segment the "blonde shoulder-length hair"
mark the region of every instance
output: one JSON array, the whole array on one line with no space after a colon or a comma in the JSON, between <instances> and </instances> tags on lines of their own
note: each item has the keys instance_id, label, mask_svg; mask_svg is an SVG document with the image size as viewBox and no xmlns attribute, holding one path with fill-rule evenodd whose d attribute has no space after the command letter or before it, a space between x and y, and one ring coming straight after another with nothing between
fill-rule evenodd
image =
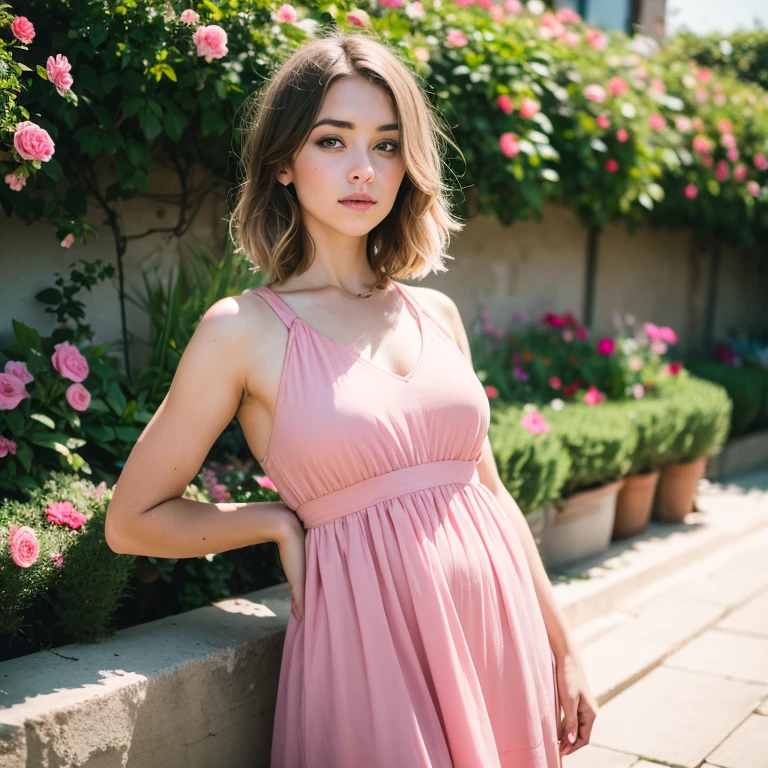
<instances>
[{"instance_id":1,"label":"blonde shoulder-length hair","mask_svg":"<svg viewBox=\"0 0 768 768\"><path fill-rule=\"evenodd\" d=\"M448 270L444 263L451 231L461 231L465 224L453 218L440 172L444 142L457 146L442 129L437 116L411 71L383 44L362 33L348 33L335 29L294 52L261 90L252 95L247 103L241 164L242 182L238 185L236 205L229 221L229 237L254 265L254 271L264 271L273 283L282 283L292 275L300 275L311 266L311 256L303 251L300 209L293 184L283 185L276 176L292 160L304 145L317 118L326 91L339 79L359 75L387 91L401 127L400 142L406 173L392 209L388 216L369 233L367 248L368 261L379 278L373 290L387 287L391 278L413 278Z\"/></svg>"}]
</instances>

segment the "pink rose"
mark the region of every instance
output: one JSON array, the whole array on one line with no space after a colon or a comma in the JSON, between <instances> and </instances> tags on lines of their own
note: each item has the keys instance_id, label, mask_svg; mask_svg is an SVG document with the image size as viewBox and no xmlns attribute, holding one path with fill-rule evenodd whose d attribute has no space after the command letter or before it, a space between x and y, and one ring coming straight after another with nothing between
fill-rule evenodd
<instances>
[{"instance_id":1,"label":"pink rose","mask_svg":"<svg viewBox=\"0 0 768 768\"><path fill-rule=\"evenodd\" d=\"M24 568L30 567L37 561L39 553L39 542L34 531L29 526L24 526L18 527L12 524L9 528L9 542L12 559L17 566Z\"/></svg>"},{"instance_id":2,"label":"pink rose","mask_svg":"<svg viewBox=\"0 0 768 768\"><path fill-rule=\"evenodd\" d=\"M461 47L468 45L468 40L461 30L455 29L450 29L446 39L446 44L450 46Z\"/></svg>"},{"instance_id":3,"label":"pink rose","mask_svg":"<svg viewBox=\"0 0 768 768\"><path fill-rule=\"evenodd\" d=\"M78 529L85 523L87 519L85 515L75 509L71 502L67 501L55 502L45 510L47 514L47 521L55 524L66 525L73 529Z\"/></svg>"},{"instance_id":4,"label":"pink rose","mask_svg":"<svg viewBox=\"0 0 768 768\"><path fill-rule=\"evenodd\" d=\"M27 44L31 43L35 35L35 30L33 25L25 16L15 16L11 26L11 31L14 36L23 43Z\"/></svg>"},{"instance_id":5,"label":"pink rose","mask_svg":"<svg viewBox=\"0 0 768 768\"><path fill-rule=\"evenodd\" d=\"M711 155L703 155L701 159L702 164L704 167L711 168L713 165L713 159Z\"/></svg>"},{"instance_id":6,"label":"pink rose","mask_svg":"<svg viewBox=\"0 0 768 768\"><path fill-rule=\"evenodd\" d=\"M33 160L48 161L54 153L54 143L47 131L30 121L24 121L17 124L14 136L14 147L22 158L26 160Z\"/></svg>"},{"instance_id":7,"label":"pink rose","mask_svg":"<svg viewBox=\"0 0 768 768\"><path fill-rule=\"evenodd\" d=\"M617 131L616 135L618 142L624 143L628 141L629 135L627 131L623 127Z\"/></svg>"},{"instance_id":8,"label":"pink rose","mask_svg":"<svg viewBox=\"0 0 768 768\"><path fill-rule=\"evenodd\" d=\"M17 407L21 401L32 396L26 390L23 382L15 376L5 373L0 373L0 410L11 410Z\"/></svg>"},{"instance_id":9,"label":"pink rose","mask_svg":"<svg viewBox=\"0 0 768 768\"><path fill-rule=\"evenodd\" d=\"M51 559L56 567L59 568L63 567L64 561L63 555L59 553L51 553Z\"/></svg>"},{"instance_id":10,"label":"pink rose","mask_svg":"<svg viewBox=\"0 0 768 768\"><path fill-rule=\"evenodd\" d=\"M730 173L728 165L726 161L722 160L717 163L715 170L715 178L720 182L724 182L728 180Z\"/></svg>"},{"instance_id":11,"label":"pink rose","mask_svg":"<svg viewBox=\"0 0 768 768\"><path fill-rule=\"evenodd\" d=\"M504 94L499 96L497 100L497 104L501 110L507 114L509 114L514 111L514 106L512 100L508 94Z\"/></svg>"},{"instance_id":12,"label":"pink rose","mask_svg":"<svg viewBox=\"0 0 768 768\"><path fill-rule=\"evenodd\" d=\"M69 248L73 245L75 241L75 237L73 233L68 233L62 240L60 244L62 248Z\"/></svg>"},{"instance_id":13,"label":"pink rose","mask_svg":"<svg viewBox=\"0 0 768 768\"><path fill-rule=\"evenodd\" d=\"M69 90L73 83L73 78L69 73L71 69L71 65L68 61L67 57L57 53L55 59L50 55L47 60L46 71L49 81L53 84L60 94Z\"/></svg>"},{"instance_id":14,"label":"pink rose","mask_svg":"<svg viewBox=\"0 0 768 768\"><path fill-rule=\"evenodd\" d=\"M576 48L580 42L580 36L572 31L568 30L559 38L560 42L572 48Z\"/></svg>"},{"instance_id":15,"label":"pink rose","mask_svg":"<svg viewBox=\"0 0 768 768\"><path fill-rule=\"evenodd\" d=\"M561 378L554 376L549 379L549 384L552 389L559 390L562 385Z\"/></svg>"},{"instance_id":16,"label":"pink rose","mask_svg":"<svg viewBox=\"0 0 768 768\"><path fill-rule=\"evenodd\" d=\"M542 434L547 432L550 430L550 426L546 421L540 412L534 411L525 415L521 421L520 426L533 434Z\"/></svg>"},{"instance_id":17,"label":"pink rose","mask_svg":"<svg viewBox=\"0 0 768 768\"><path fill-rule=\"evenodd\" d=\"M741 182L745 181L747 177L748 173L746 166L742 163L741 163L735 167L733 172L733 176L736 181Z\"/></svg>"},{"instance_id":18,"label":"pink rose","mask_svg":"<svg viewBox=\"0 0 768 768\"><path fill-rule=\"evenodd\" d=\"M606 161L605 166L607 173L613 173L617 172L619 168L619 164L616 160L611 158Z\"/></svg>"},{"instance_id":19,"label":"pink rose","mask_svg":"<svg viewBox=\"0 0 768 768\"><path fill-rule=\"evenodd\" d=\"M758 182L753 180L747 183L747 189L748 193L754 197L758 197L760 193L761 188Z\"/></svg>"},{"instance_id":20,"label":"pink rose","mask_svg":"<svg viewBox=\"0 0 768 768\"><path fill-rule=\"evenodd\" d=\"M686 132L692 129L692 123L689 117L683 116L677 117L675 122L677 130L681 132Z\"/></svg>"},{"instance_id":21,"label":"pink rose","mask_svg":"<svg viewBox=\"0 0 768 768\"><path fill-rule=\"evenodd\" d=\"M621 77L615 76L610 78L608 85L609 90L611 95L615 97L625 94L629 89L627 82Z\"/></svg>"},{"instance_id":22,"label":"pink rose","mask_svg":"<svg viewBox=\"0 0 768 768\"><path fill-rule=\"evenodd\" d=\"M712 73L710 69L706 68L702 68L698 71L697 76L700 82L706 84L711 78Z\"/></svg>"},{"instance_id":23,"label":"pink rose","mask_svg":"<svg viewBox=\"0 0 768 768\"><path fill-rule=\"evenodd\" d=\"M531 118L537 114L540 110L540 103L534 99L530 98L524 98L521 104L519 112L520 117L527 119Z\"/></svg>"},{"instance_id":24,"label":"pink rose","mask_svg":"<svg viewBox=\"0 0 768 768\"><path fill-rule=\"evenodd\" d=\"M607 39L601 31L597 29L588 29L585 33L585 37L592 48L596 50L604 50L607 45Z\"/></svg>"},{"instance_id":25,"label":"pink rose","mask_svg":"<svg viewBox=\"0 0 768 768\"><path fill-rule=\"evenodd\" d=\"M180 22L190 25L199 23L199 14L191 9L186 9L181 13L180 18Z\"/></svg>"},{"instance_id":26,"label":"pink rose","mask_svg":"<svg viewBox=\"0 0 768 768\"><path fill-rule=\"evenodd\" d=\"M197 55L205 57L208 64L214 59L222 58L228 53L227 42L227 33L218 25L198 26L192 37L193 41L197 47Z\"/></svg>"},{"instance_id":27,"label":"pink rose","mask_svg":"<svg viewBox=\"0 0 768 768\"><path fill-rule=\"evenodd\" d=\"M484 387L487 397L490 399L497 398L499 394L498 390L495 386L491 385L487 385Z\"/></svg>"},{"instance_id":28,"label":"pink rose","mask_svg":"<svg viewBox=\"0 0 768 768\"><path fill-rule=\"evenodd\" d=\"M0 458L3 458L9 454L16 455L17 448L17 444L13 441L0 435Z\"/></svg>"},{"instance_id":29,"label":"pink rose","mask_svg":"<svg viewBox=\"0 0 768 768\"><path fill-rule=\"evenodd\" d=\"M728 133L732 132L733 128L732 124L728 119L722 119L718 121L717 128L720 133Z\"/></svg>"},{"instance_id":30,"label":"pink rose","mask_svg":"<svg viewBox=\"0 0 768 768\"><path fill-rule=\"evenodd\" d=\"M277 489L275 485L268 477L264 476L253 476L259 485L272 491L277 492Z\"/></svg>"},{"instance_id":31,"label":"pink rose","mask_svg":"<svg viewBox=\"0 0 768 768\"><path fill-rule=\"evenodd\" d=\"M346 17L348 22L359 27L370 27L370 17L364 10L356 8L349 12L348 12Z\"/></svg>"},{"instance_id":32,"label":"pink rose","mask_svg":"<svg viewBox=\"0 0 768 768\"><path fill-rule=\"evenodd\" d=\"M768 169L768 158L763 154L759 154L754 157L754 164L757 169L761 171Z\"/></svg>"},{"instance_id":33,"label":"pink rose","mask_svg":"<svg viewBox=\"0 0 768 768\"><path fill-rule=\"evenodd\" d=\"M520 148L516 134L508 132L501 135L499 142L500 149L505 156L512 158L519 154Z\"/></svg>"},{"instance_id":34,"label":"pink rose","mask_svg":"<svg viewBox=\"0 0 768 768\"><path fill-rule=\"evenodd\" d=\"M701 154L707 154L711 151L711 146L709 141L704 135L698 135L694 137L692 144L694 151Z\"/></svg>"},{"instance_id":35,"label":"pink rose","mask_svg":"<svg viewBox=\"0 0 768 768\"><path fill-rule=\"evenodd\" d=\"M292 5L288 4L283 4L278 10L276 14L277 19L282 22L295 22L298 18L298 13Z\"/></svg>"},{"instance_id":36,"label":"pink rose","mask_svg":"<svg viewBox=\"0 0 768 768\"><path fill-rule=\"evenodd\" d=\"M523 6L521 0L505 0L504 5L504 10L508 13L513 15L517 15L521 13L523 9Z\"/></svg>"},{"instance_id":37,"label":"pink rose","mask_svg":"<svg viewBox=\"0 0 768 768\"><path fill-rule=\"evenodd\" d=\"M735 136L731 133L724 133L721 137L721 143L723 147L730 148L734 148L736 145L736 140Z\"/></svg>"},{"instance_id":38,"label":"pink rose","mask_svg":"<svg viewBox=\"0 0 768 768\"><path fill-rule=\"evenodd\" d=\"M586 327L580 326L575 331L577 339L582 340L586 340L588 336L588 332Z\"/></svg>"},{"instance_id":39,"label":"pink rose","mask_svg":"<svg viewBox=\"0 0 768 768\"><path fill-rule=\"evenodd\" d=\"M698 189L694 183L690 183L685 187L684 192L685 196L690 200L692 200L696 198L698 194Z\"/></svg>"},{"instance_id":40,"label":"pink rose","mask_svg":"<svg viewBox=\"0 0 768 768\"><path fill-rule=\"evenodd\" d=\"M568 8L563 8L557 12L557 19L564 24L573 23L573 24L581 22L581 17L575 10Z\"/></svg>"},{"instance_id":41,"label":"pink rose","mask_svg":"<svg viewBox=\"0 0 768 768\"><path fill-rule=\"evenodd\" d=\"M609 337L605 337L600 340L597 344L597 351L601 354L608 356L613 354L615 351L615 343L613 339Z\"/></svg>"},{"instance_id":42,"label":"pink rose","mask_svg":"<svg viewBox=\"0 0 768 768\"><path fill-rule=\"evenodd\" d=\"M22 361L9 361L5 363L4 371L5 373L17 377L24 385L34 381L34 376L28 371L26 363Z\"/></svg>"},{"instance_id":43,"label":"pink rose","mask_svg":"<svg viewBox=\"0 0 768 768\"><path fill-rule=\"evenodd\" d=\"M597 103L601 103L604 102L607 96L605 89L601 86L597 84L590 84L584 88L584 95L590 100Z\"/></svg>"},{"instance_id":44,"label":"pink rose","mask_svg":"<svg viewBox=\"0 0 768 768\"><path fill-rule=\"evenodd\" d=\"M654 130L659 131L663 130L666 126L666 122L663 116L658 113L650 113L648 120L649 126Z\"/></svg>"},{"instance_id":45,"label":"pink rose","mask_svg":"<svg viewBox=\"0 0 768 768\"><path fill-rule=\"evenodd\" d=\"M603 129L609 128L611 124L609 119L606 115L602 114L597 117L596 122L599 127Z\"/></svg>"},{"instance_id":46,"label":"pink rose","mask_svg":"<svg viewBox=\"0 0 768 768\"><path fill-rule=\"evenodd\" d=\"M11 190L16 191L21 191L26 184L26 178L22 176L12 173L8 173L4 178L5 182L10 186Z\"/></svg>"},{"instance_id":47,"label":"pink rose","mask_svg":"<svg viewBox=\"0 0 768 768\"><path fill-rule=\"evenodd\" d=\"M78 348L72 345L68 342L63 342L55 345L55 351L51 358L53 366L62 376L76 382L82 382L89 374L89 369L87 361Z\"/></svg>"},{"instance_id":48,"label":"pink rose","mask_svg":"<svg viewBox=\"0 0 768 768\"><path fill-rule=\"evenodd\" d=\"M584 396L584 402L590 405L596 405L606 400L606 395L598 390L594 385L590 385L590 386Z\"/></svg>"},{"instance_id":49,"label":"pink rose","mask_svg":"<svg viewBox=\"0 0 768 768\"><path fill-rule=\"evenodd\" d=\"M68 387L65 393L66 400L73 409L80 411L85 411L89 406L91 399L91 394L81 383L74 383Z\"/></svg>"},{"instance_id":50,"label":"pink rose","mask_svg":"<svg viewBox=\"0 0 768 768\"><path fill-rule=\"evenodd\" d=\"M660 339L656 339L650 343L650 349L655 353L659 355L664 355L668 348L666 343Z\"/></svg>"}]
</instances>

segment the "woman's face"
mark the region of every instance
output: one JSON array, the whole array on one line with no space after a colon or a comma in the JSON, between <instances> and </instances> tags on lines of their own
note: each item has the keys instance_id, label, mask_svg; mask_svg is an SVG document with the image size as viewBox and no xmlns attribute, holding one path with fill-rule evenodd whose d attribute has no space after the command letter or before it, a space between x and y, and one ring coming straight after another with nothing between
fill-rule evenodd
<instances>
[{"instance_id":1,"label":"woman's face","mask_svg":"<svg viewBox=\"0 0 768 768\"><path fill-rule=\"evenodd\" d=\"M353 237L365 236L390 213L405 174L404 164L399 148L400 133L397 127L397 118L387 92L358 76L337 80L326 93L317 119L308 139L295 158L292 168L278 174L278 180L287 185L293 182L302 213L302 223L315 240L336 233ZM342 204L341 199L353 193L368 193L378 202L364 210L355 210Z\"/></svg>"}]
</instances>

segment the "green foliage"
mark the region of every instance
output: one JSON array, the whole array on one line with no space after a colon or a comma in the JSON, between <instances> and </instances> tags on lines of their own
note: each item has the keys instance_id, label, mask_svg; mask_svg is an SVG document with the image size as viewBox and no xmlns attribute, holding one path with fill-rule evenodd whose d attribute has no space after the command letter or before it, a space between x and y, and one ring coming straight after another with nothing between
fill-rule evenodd
<instances>
[{"instance_id":1,"label":"green foliage","mask_svg":"<svg viewBox=\"0 0 768 768\"><path fill-rule=\"evenodd\" d=\"M686 362L687 367L698 377L714 382L725 388L732 402L732 416L729 436L734 438L756 430L768 429L768 370L743 366L738 368L713 361L700 359L691 359Z\"/></svg>"},{"instance_id":2,"label":"green foliage","mask_svg":"<svg viewBox=\"0 0 768 768\"><path fill-rule=\"evenodd\" d=\"M500 476L505 487L513 497L523 513L527 514L558 498L570 472L571 460L567 453L563 451L559 440L552 432L541 434L532 434L520 426L524 413L520 405L501 403L492 410L492 419L489 431L489 437ZM545 407L542 412L546 419L552 411Z\"/></svg>"},{"instance_id":3,"label":"green foliage","mask_svg":"<svg viewBox=\"0 0 768 768\"><path fill-rule=\"evenodd\" d=\"M575 404L549 414L547 420L555 437L560 441L562 448L572 461L568 478L562 490L562 496L567 497L578 491L606 484L627 475L632 465L633 456L638 444L638 434L632 419L628 417L628 406L620 403L604 403L597 406Z\"/></svg>"},{"instance_id":4,"label":"green foliage","mask_svg":"<svg viewBox=\"0 0 768 768\"><path fill-rule=\"evenodd\" d=\"M37 598L44 596L54 608L65 632L74 641L92 642L112 634L109 624L120 603L133 566L134 557L115 554L107 545L104 536L104 518L113 492L105 486L98 487L76 475L54 472L44 484L30 493L27 501L21 502L4 500L0 505L0 583L4 586L1 591L0 634L27 633L31 627L26 622L25 613ZM37 561L27 568L20 568L11 558L8 536L10 524L28 526L34 530L40 543ZM79 529L46 521L46 510L55 501L68 501L87 518ZM64 564L58 568L52 559L51 554L61 554Z\"/></svg>"}]
</instances>

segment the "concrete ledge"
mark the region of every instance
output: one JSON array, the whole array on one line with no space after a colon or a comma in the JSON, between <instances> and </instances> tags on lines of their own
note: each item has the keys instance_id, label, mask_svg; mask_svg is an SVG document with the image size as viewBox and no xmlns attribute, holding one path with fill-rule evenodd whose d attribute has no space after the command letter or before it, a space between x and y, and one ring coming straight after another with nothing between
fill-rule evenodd
<instances>
[{"instance_id":1,"label":"concrete ledge","mask_svg":"<svg viewBox=\"0 0 768 768\"><path fill-rule=\"evenodd\" d=\"M290 588L282 584L241 597L116 632L116 638L96 644L72 644L0 663L0 768L58 768L84 766L91 768L154 768L158 766L200 768L268 767L275 702L284 635L290 611Z\"/></svg>"},{"instance_id":2,"label":"concrete ledge","mask_svg":"<svg viewBox=\"0 0 768 768\"><path fill-rule=\"evenodd\" d=\"M115 638L96 644L73 644L0 663L0 768L117 768L155 768L161 764L170 768L268 768L274 709L285 630L290 612L290 588L285 583L207 607L119 631ZM668 584L675 574L762 530L768 531L768 472L723 485L701 481L697 509L680 525L651 524L642 535L613 544L609 552L551 574L556 594L580 640L588 626L593 640L629 617L615 613L632 595ZM605 681L601 696L612 695L661 656L637 656L635 666L618 669ZM720 615L705 612L691 616L687 626L695 632ZM674 645L681 641L679 634L667 639ZM652 646L663 656L670 648Z\"/></svg>"},{"instance_id":3,"label":"concrete ledge","mask_svg":"<svg viewBox=\"0 0 768 768\"><path fill-rule=\"evenodd\" d=\"M712 481L721 481L727 477L741 474L768 467L768 429L758 432L735 438L725 444L722 451L708 461L705 476Z\"/></svg>"}]
</instances>

